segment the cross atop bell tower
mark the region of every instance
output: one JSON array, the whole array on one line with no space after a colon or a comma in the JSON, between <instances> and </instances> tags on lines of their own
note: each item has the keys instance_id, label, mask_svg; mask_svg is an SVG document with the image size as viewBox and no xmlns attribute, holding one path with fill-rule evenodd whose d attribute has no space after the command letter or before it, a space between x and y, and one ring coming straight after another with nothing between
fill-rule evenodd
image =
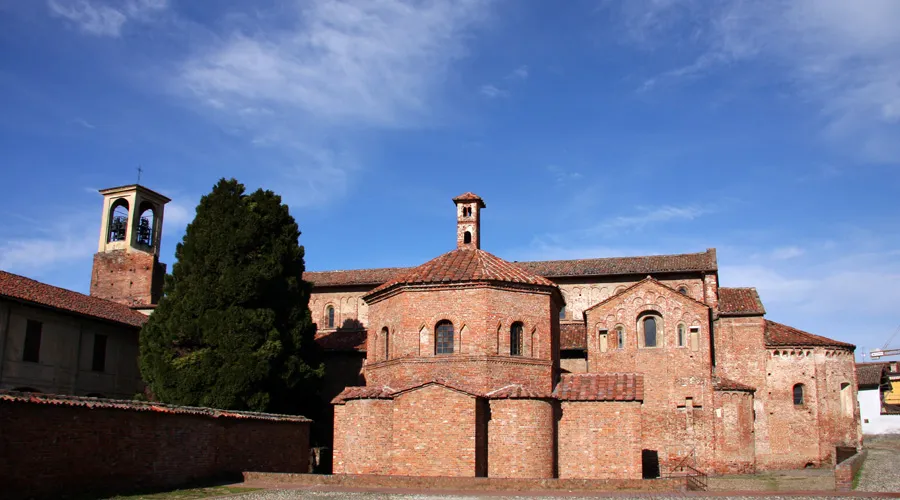
<instances>
[{"instance_id":1,"label":"cross atop bell tower","mask_svg":"<svg viewBox=\"0 0 900 500\"><path fill-rule=\"evenodd\" d=\"M480 249L480 210L487 206L480 197L471 192L467 192L452 199L457 206L457 247L460 249Z\"/></svg>"},{"instance_id":2,"label":"cross atop bell tower","mask_svg":"<svg viewBox=\"0 0 900 500\"><path fill-rule=\"evenodd\" d=\"M137 308L155 305L161 295L166 266L158 261L161 241L164 207L171 199L138 184L99 190L103 197L103 203L98 250L94 257L91 284L91 295L125 304Z\"/></svg>"}]
</instances>

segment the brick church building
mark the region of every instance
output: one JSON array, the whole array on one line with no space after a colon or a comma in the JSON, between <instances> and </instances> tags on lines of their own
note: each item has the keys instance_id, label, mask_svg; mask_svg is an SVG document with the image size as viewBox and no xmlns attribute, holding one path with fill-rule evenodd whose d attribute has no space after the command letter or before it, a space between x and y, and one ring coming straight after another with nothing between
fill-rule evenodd
<instances>
[{"instance_id":1,"label":"brick church building","mask_svg":"<svg viewBox=\"0 0 900 500\"><path fill-rule=\"evenodd\" d=\"M334 473L532 478L650 478L690 467L711 474L829 465L839 448L858 448L861 438L853 345L818 336L766 319L764 306L754 288L720 288L715 249L693 254L511 263L481 249L480 218L486 203L479 197L469 192L455 198L457 248L417 267L305 273L304 278L315 285L309 306L318 325L317 341L329 352L328 385L333 395L333 467Z\"/></svg>"},{"instance_id":2,"label":"brick church building","mask_svg":"<svg viewBox=\"0 0 900 500\"><path fill-rule=\"evenodd\" d=\"M486 203L471 192L455 198L457 248L417 267L304 273L304 279L314 284L309 307L318 326L316 340L326 351L326 389L334 422L324 422L324 444L332 442L334 473L529 478L634 478L663 476L686 466L712 474L829 465L841 448L859 448L861 437L853 345L818 336L766 319L763 304L754 288L719 288L715 249L692 254L511 263L481 249L480 218ZM138 331L160 297L165 265L159 262L163 214L168 198L141 185L103 189L103 213L89 297L0 271L0 388L82 395L127 397L143 389L137 371Z\"/></svg>"}]
</instances>

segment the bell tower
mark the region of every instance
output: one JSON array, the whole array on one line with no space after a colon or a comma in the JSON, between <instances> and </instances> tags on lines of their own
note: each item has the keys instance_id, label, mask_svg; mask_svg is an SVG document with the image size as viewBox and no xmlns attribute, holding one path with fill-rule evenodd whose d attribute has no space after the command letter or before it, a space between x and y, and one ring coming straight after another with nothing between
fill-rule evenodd
<instances>
[{"instance_id":1,"label":"bell tower","mask_svg":"<svg viewBox=\"0 0 900 500\"><path fill-rule=\"evenodd\" d=\"M480 210L487 207L480 197L471 192L467 192L452 199L457 206L457 247L460 249L480 249Z\"/></svg>"},{"instance_id":2,"label":"bell tower","mask_svg":"<svg viewBox=\"0 0 900 500\"><path fill-rule=\"evenodd\" d=\"M159 263L164 207L171 199L138 184L99 190L103 197L103 203L98 250L94 257L90 292L92 296L114 301L136 308L152 308L160 298L167 265Z\"/></svg>"}]
</instances>

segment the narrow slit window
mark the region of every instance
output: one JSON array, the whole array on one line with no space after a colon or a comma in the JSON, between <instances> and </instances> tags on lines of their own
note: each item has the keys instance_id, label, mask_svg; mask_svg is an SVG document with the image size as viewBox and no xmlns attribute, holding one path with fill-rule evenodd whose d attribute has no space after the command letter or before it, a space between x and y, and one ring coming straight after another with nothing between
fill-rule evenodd
<instances>
[{"instance_id":1,"label":"narrow slit window","mask_svg":"<svg viewBox=\"0 0 900 500\"><path fill-rule=\"evenodd\" d=\"M524 325L520 322L516 322L511 326L510 335L510 355L515 356L521 356L523 352L522 344L524 333Z\"/></svg>"},{"instance_id":2,"label":"narrow slit window","mask_svg":"<svg viewBox=\"0 0 900 500\"><path fill-rule=\"evenodd\" d=\"M625 343L625 336L624 327L620 326L616 326L616 349L620 350L624 349Z\"/></svg>"},{"instance_id":3,"label":"narrow slit window","mask_svg":"<svg viewBox=\"0 0 900 500\"><path fill-rule=\"evenodd\" d=\"M686 344L686 329L684 324L679 324L677 328L677 347L684 347Z\"/></svg>"},{"instance_id":4,"label":"narrow slit window","mask_svg":"<svg viewBox=\"0 0 900 500\"><path fill-rule=\"evenodd\" d=\"M102 372L105 371L105 367L107 344L107 335L95 335L94 340L92 362L92 371Z\"/></svg>"},{"instance_id":5,"label":"narrow slit window","mask_svg":"<svg viewBox=\"0 0 900 500\"><path fill-rule=\"evenodd\" d=\"M805 401L804 386L803 384L797 384L793 386L793 401L794 405L799 406L804 405Z\"/></svg>"},{"instance_id":6,"label":"narrow slit window","mask_svg":"<svg viewBox=\"0 0 900 500\"><path fill-rule=\"evenodd\" d=\"M326 309L326 323L328 328L334 328L335 320L335 314L333 306L329 305Z\"/></svg>"},{"instance_id":7,"label":"narrow slit window","mask_svg":"<svg viewBox=\"0 0 900 500\"><path fill-rule=\"evenodd\" d=\"M390 346L389 342L390 340L390 336L388 327L383 327L382 332L383 341L384 349L384 359L386 360L390 358Z\"/></svg>"},{"instance_id":8,"label":"narrow slit window","mask_svg":"<svg viewBox=\"0 0 900 500\"><path fill-rule=\"evenodd\" d=\"M644 343L645 347L656 347L657 343L657 320L653 317L647 317L642 320L643 325Z\"/></svg>"},{"instance_id":9,"label":"narrow slit window","mask_svg":"<svg viewBox=\"0 0 900 500\"><path fill-rule=\"evenodd\" d=\"M27 320L25 337L23 349L23 356L21 360L31 362L40 362L40 349L42 337L42 322L33 320Z\"/></svg>"}]
</instances>

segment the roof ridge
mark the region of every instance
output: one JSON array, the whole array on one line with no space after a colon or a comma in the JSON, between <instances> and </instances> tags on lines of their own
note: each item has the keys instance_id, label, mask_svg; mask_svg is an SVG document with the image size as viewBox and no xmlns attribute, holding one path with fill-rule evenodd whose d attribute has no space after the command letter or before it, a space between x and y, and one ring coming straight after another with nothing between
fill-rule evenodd
<instances>
[{"instance_id":1,"label":"roof ridge","mask_svg":"<svg viewBox=\"0 0 900 500\"><path fill-rule=\"evenodd\" d=\"M766 345L777 346L785 346L796 345L800 346L807 345L813 345L837 347L851 347L855 349L856 345L845 342L814 334L799 329L785 324L766 319L765 322L765 335ZM784 334L788 337L794 335L803 338L806 342L788 338L783 338L776 340L771 338L774 333ZM786 329L786 332L770 332L770 328L777 329Z\"/></svg>"}]
</instances>

